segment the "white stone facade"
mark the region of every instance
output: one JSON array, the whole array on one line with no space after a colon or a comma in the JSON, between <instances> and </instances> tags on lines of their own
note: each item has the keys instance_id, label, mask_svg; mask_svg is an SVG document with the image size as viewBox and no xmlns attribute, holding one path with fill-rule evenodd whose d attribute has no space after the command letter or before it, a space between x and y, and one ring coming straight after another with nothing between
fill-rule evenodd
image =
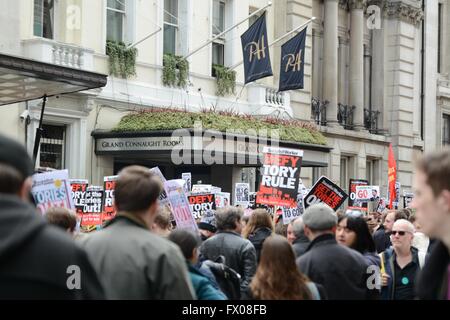
<instances>
[{"instance_id":1,"label":"white stone facade","mask_svg":"<svg viewBox=\"0 0 450 320\"><path fill-rule=\"evenodd\" d=\"M211 75L212 49L210 45L189 58L190 66L189 85L186 89L166 88L162 83L163 31L138 44L137 75L128 79L109 77L107 86L101 90L49 99L45 115L45 124L66 125L65 165L73 178L86 178L95 183L100 183L104 175L113 175L113 158L95 155L91 132L98 129L111 130L129 110L153 107L176 107L196 111L214 106L217 110L231 110L256 116L274 115L311 121L314 117L311 111L311 99L327 100L326 124L319 127L327 137L329 146L333 147L328 160L328 168L317 169L303 168L302 175L307 186L323 173L347 190L349 178L365 178L370 175L371 183L380 185L383 196L387 187L387 160L389 143L393 143L398 167L398 177L404 190L411 190L413 158L416 153L441 147L443 114L450 114L450 0L427 0L423 12L421 0L276 0L267 12L268 38L273 40L314 16L316 20L308 26L305 57L305 88L274 96L279 80L280 43L270 49L274 75L243 87L243 68L238 66L236 95L217 97L215 80ZM0 29L5 32L0 33L0 52L101 73L108 74L108 58L105 54L107 0L55 0L54 39L33 36L34 5L32 0L0 0ZM213 0L179 0L177 53L183 55L202 45L213 34L211 28ZM127 0L123 39L130 43L140 40L164 24L164 0ZM0 131L23 141L31 152L40 110L40 100L1 107ZM225 0L225 28L246 17L251 10L261 8L268 3L264 0ZM242 60L240 36L249 25L245 22L225 36L225 65L230 66ZM347 130L337 122L339 104L355 106L353 117L354 130ZM377 134L370 133L364 126L364 108L379 112ZM370 29L371 14L366 10L370 6L380 8L380 29ZM440 48L440 73L437 72L438 34L438 20L442 25ZM29 126L18 116L28 109L31 117ZM424 49L424 66L422 75L422 45ZM422 22L424 26L424 40L422 44Z\"/></svg>"}]
</instances>

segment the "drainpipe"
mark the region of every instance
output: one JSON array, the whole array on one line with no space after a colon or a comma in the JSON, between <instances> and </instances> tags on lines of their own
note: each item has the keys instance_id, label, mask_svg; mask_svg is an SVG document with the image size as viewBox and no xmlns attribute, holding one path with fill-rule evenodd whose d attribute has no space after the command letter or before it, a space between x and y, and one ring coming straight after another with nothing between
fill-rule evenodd
<instances>
[{"instance_id":1,"label":"drainpipe","mask_svg":"<svg viewBox=\"0 0 450 320\"><path fill-rule=\"evenodd\" d=\"M424 139L424 87L424 53L425 27L425 17L422 21L421 34L421 41L422 39L421 48L421 96L420 94L421 100L421 111L420 109L421 117L421 136L422 142ZM422 0L422 10L425 15L425 0Z\"/></svg>"}]
</instances>

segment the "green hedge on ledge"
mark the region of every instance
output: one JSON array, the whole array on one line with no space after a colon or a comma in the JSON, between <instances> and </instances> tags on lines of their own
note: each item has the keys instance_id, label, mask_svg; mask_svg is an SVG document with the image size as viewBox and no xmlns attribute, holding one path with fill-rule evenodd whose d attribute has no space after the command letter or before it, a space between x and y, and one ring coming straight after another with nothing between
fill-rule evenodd
<instances>
[{"instance_id":1,"label":"green hedge on ledge","mask_svg":"<svg viewBox=\"0 0 450 320\"><path fill-rule=\"evenodd\" d=\"M270 137L270 129L279 129L280 140L322 145L326 145L326 139L312 124L295 120L267 119L257 119L246 115L242 116L225 112L201 112L197 113L174 110L169 110L160 109L134 113L124 116L119 123L113 130L116 132L128 132L160 130L171 130L185 128L193 128L195 121L201 121L203 129L213 129L219 131L224 132L228 129L241 130L254 129L257 133L259 129L267 129L267 133Z\"/></svg>"}]
</instances>

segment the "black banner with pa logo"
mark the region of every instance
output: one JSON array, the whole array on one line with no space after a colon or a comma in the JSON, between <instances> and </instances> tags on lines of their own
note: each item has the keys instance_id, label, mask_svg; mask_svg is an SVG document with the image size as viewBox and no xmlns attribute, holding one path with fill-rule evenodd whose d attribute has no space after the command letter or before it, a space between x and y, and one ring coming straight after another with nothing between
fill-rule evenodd
<instances>
[{"instance_id":1,"label":"black banner with pa logo","mask_svg":"<svg viewBox=\"0 0 450 320\"><path fill-rule=\"evenodd\" d=\"M307 28L301 31L301 32L281 46L280 80L279 85L279 91L291 90L304 88L304 59Z\"/></svg>"},{"instance_id":2,"label":"black banner with pa logo","mask_svg":"<svg viewBox=\"0 0 450 320\"><path fill-rule=\"evenodd\" d=\"M266 25L265 12L249 27L249 29L241 35L241 40L243 52L244 69L245 77L245 84L256 80L262 78L273 75L271 67L268 44Z\"/></svg>"}]
</instances>

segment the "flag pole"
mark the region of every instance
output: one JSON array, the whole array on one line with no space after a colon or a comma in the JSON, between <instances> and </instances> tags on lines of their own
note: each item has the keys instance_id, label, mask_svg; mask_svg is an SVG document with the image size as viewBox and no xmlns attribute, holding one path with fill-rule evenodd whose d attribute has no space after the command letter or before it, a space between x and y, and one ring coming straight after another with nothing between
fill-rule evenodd
<instances>
[{"instance_id":1,"label":"flag pole","mask_svg":"<svg viewBox=\"0 0 450 320\"><path fill-rule=\"evenodd\" d=\"M199 51L211 43L239 25L243 23L255 15L264 10L272 5L272 1L270 1L262 8L257 10L251 14L234 25L228 28L222 32L218 34L209 40L199 47L189 53L182 58L186 59Z\"/></svg>"},{"instance_id":2,"label":"flag pole","mask_svg":"<svg viewBox=\"0 0 450 320\"><path fill-rule=\"evenodd\" d=\"M130 45L127 49L130 49L134 47L140 43L144 41L154 35L160 32L162 29L160 26L158 29L142 39Z\"/></svg>"},{"instance_id":3,"label":"flag pole","mask_svg":"<svg viewBox=\"0 0 450 320\"><path fill-rule=\"evenodd\" d=\"M279 42L286 37L290 35L295 32L304 27L316 19L316 17L312 17L312 18L306 21L306 22L292 30L288 32L282 36L278 38L269 44L268 47L270 47ZM241 61L237 63L230 67L228 68L231 70L232 70L239 66L243 63L243 60L241 60Z\"/></svg>"}]
</instances>

